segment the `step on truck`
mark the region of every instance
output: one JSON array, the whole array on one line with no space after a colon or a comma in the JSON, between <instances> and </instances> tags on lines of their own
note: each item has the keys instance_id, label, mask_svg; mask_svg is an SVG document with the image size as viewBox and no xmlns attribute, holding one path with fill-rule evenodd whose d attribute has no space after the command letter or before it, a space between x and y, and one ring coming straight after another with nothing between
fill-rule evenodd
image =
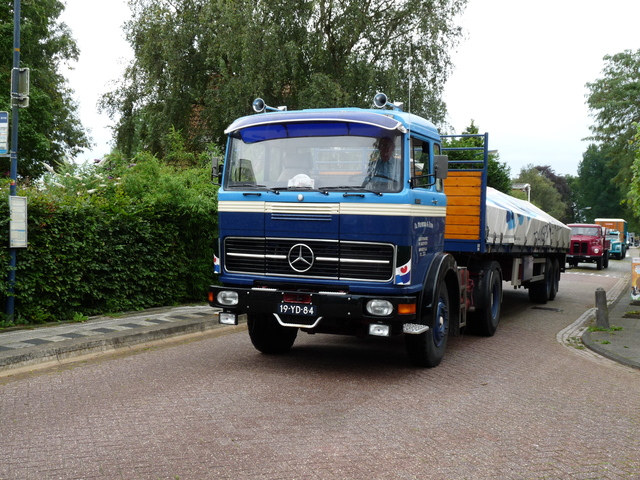
<instances>
[{"instance_id":1,"label":"step on truck","mask_svg":"<svg viewBox=\"0 0 640 480\"><path fill-rule=\"evenodd\" d=\"M442 361L449 336L459 336L465 327L487 337L495 334L500 318L503 282L528 290L532 302L544 303L555 298L570 242L570 229L531 204L487 187L488 135L477 135L482 146L463 148L464 158L448 162L447 140L432 123L389 102L384 94L377 94L372 109L319 109L294 111L266 106L260 98L253 103L257 114L237 119L226 130L228 140L223 164L212 168L218 183L219 243L213 264L220 283L209 288L209 305L220 309L219 323L234 324L246 320L251 343L265 354L285 353L292 347L299 332L388 337L404 334L407 355L415 366L434 367Z\"/></svg>"}]
</instances>

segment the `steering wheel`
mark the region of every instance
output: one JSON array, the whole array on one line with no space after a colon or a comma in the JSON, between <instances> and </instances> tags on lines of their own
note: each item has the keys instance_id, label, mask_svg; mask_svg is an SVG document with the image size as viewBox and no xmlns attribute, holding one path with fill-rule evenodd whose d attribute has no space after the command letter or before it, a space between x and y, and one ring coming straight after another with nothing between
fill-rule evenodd
<instances>
[{"instance_id":1,"label":"steering wheel","mask_svg":"<svg viewBox=\"0 0 640 480\"><path fill-rule=\"evenodd\" d=\"M385 175L384 175L377 173L375 174L374 174L372 178L376 178L376 177L385 179L391 181L395 181L394 179Z\"/></svg>"}]
</instances>

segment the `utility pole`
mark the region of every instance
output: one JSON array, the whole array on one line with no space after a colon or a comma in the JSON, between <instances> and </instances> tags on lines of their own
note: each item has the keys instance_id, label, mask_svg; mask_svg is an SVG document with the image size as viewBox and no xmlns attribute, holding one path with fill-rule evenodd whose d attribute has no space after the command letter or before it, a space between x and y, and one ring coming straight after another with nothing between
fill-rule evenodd
<instances>
[{"instance_id":1,"label":"utility pole","mask_svg":"<svg viewBox=\"0 0 640 480\"><path fill-rule=\"evenodd\" d=\"M18 134L19 108L24 107L28 105L28 70L24 69L20 69L20 21L21 17L20 6L20 0L14 0L14 27L13 50L13 65L11 81L11 91L12 115L10 161L10 196L9 200L11 206L11 197L17 196L16 189L17 191ZM6 304L6 313L9 318L13 320L15 300L15 296L14 292L16 276L16 267L17 249L10 245L10 255L8 281L8 292ZM25 93L25 76L22 74L26 74L26 96Z\"/></svg>"}]
</instances>

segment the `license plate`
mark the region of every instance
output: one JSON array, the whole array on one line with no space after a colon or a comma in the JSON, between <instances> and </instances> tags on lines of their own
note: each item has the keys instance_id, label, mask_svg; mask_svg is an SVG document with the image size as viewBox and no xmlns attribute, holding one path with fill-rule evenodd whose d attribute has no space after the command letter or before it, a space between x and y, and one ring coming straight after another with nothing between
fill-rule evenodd
<instances>
[{"instance_id":1,"label":"license plate","mask_svg":"<svg viewBox=\"0 0 640 480\"><path fill-rule=\"evenodd\" d=\"M280 314L290 315L311 316L317 316L317 306L308 304L284 303L280 303L277 308L277 312Z\"/></svg>"}]
</instances>

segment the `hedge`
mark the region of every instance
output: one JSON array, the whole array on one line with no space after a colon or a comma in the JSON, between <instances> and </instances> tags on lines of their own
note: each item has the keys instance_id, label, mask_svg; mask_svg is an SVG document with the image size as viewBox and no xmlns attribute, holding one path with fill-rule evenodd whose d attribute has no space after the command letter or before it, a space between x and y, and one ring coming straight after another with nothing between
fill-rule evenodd
<instances>
[{"instance_id":1,"label":"hedge","mask_svg":"<svg viewBox=\"0 0 640 480\"><path fill-rule=\"evenodd\" d=\"M78 317L184 303L205 301L208 284L214 281L212 263L214 248L217 239L216 188L211 183L209 166L167 167L149 154L141 154L130 163L115 155L99 166L64 166L61 172L49 174L41 183L18 192L28 198L28 249L17 249L15 296L15 314L12 318L0 317L0 327L17 323L37 323L68 320ZM3 247L0 251L0 296L5 306L8 290L9 249ZM0 229L4 238L8 238L8 193L0 201Z\"/></svg>"}]
</instances>

